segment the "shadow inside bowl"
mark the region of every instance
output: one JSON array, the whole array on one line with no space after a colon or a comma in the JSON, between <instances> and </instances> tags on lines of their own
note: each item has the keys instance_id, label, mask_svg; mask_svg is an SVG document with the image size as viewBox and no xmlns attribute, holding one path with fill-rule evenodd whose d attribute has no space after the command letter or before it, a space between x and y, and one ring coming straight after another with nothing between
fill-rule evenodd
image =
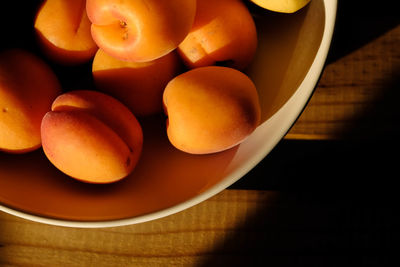
<instances>
[{"instance_id":1,"label":"shadow inside bowl","mask_svg":"<svg viewBox=\"0 0 400 267\"><path fill-rule=\"evenodd\" d=\"M251 10L254 15L259 38L258 48L255 59L246 71L252 79L259 91L260 101L262 111L261 118L262 122L266 121L282 107L294 93L304 79L311 65L320 46L325 25L324 2L316 0L311 2L304 8L293 14L285 14L272 12L251 6Z\"/></svg>"}]
</instances>

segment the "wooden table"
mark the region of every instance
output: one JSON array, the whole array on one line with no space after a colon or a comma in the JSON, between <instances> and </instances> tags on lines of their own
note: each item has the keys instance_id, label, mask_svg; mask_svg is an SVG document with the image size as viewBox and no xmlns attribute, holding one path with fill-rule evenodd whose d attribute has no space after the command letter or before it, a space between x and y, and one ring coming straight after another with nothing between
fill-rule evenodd
<instances>
[{"instance_id":1,"label":"wooden table","mask_svg":"<svg viewBox=\"0 0 400 267\"><path fill-rule=\"evenodd\" d=\"M301 116L286 137L256 168L231 187L205 202L177 214L151 222L122 227L99 229L84 229L66 228L41 224L0 213L0 266L239 266L358 266L371 265L382 266L393 257L400 237L399 199L395 185L398 178L399 119L400 73L400 17L394 3L386 3L384 8L366 5L361 7L352 1L340 1L336 31L325 71L311 100Z\"/></svg>"}]
</instances>

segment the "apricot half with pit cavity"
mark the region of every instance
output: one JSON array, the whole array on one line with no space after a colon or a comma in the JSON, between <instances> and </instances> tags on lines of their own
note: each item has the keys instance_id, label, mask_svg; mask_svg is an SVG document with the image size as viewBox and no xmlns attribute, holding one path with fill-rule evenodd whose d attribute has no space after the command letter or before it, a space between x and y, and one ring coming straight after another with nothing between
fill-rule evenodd
<instances>
[{"instance_id":1,"label":"apricot half with pit cavity","mask_svg":"<svg viewBox=\"0 0 400 267\"><path fill-rule=\"evenodd\" d=\"M87 0L86 5L87 14L92 23L91 32L93 38L97 45L110 55L121 60L140 62L153 60L165 55L175 49L186 36L190 30L194 20L196 7L196 0L164 0L128 1L106 0Z\"/></svg>"}]
</instances>

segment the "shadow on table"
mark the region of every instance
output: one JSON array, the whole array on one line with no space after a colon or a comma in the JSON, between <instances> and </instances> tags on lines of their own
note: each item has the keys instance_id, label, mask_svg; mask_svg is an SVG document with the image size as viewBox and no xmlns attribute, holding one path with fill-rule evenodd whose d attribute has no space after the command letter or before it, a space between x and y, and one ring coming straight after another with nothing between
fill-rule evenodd
<instances>
[{"instance_id":1,"label":"shadow on table","mask_svg":"<svg viewBox=\"0 0 400 267\"><path fill-rule=\"evenodd\" d=\"M245 223L239 226L224 240L217 244L206 261L199 266L383 266L392 262L399 248L400 236L400 215L399 211L400 197L398 193L398 154L400 143L397 126L397 137L388 135L381 139L373 132L373 136L362 140L322 141L294 141L284 140L253 170L230 188L239 189L253 189L276 190L282 192L276 203L266 203L247 218Z\"/></svg>"},{"instance_id":2,"label":"shadow on table","mask_svg":"<svg viewBox=\"0 0 400 267\"><path fill-rule=\"evenodd\" d=\"M199 266L383 266L392 262L400 243L400 215L399 211L400 197L398 193L398 156L400 145L398 121L400 110L386 106L400 95L396 92L382 97L382 101L373 109L366 111L364 120L345 133L346 137L337 141L304 141L282 140L268 156L247 175L229 188L238 189L278 190L282 192L276 203L267 203L247 218L246 223L238 226L232 234L220 242L210 254L209 259ZM391 119L391 124L387 122L382 125L394 125L391 129L380 127L381 119ZM400 83L394 83L393 91L399 88ZM358 138L362 132L364 138Z\"/></svg>"},{"instance_id":3,"label":"shadow on table","mask_svg":"<svg viewBox=\"0 0 400 267\"><path fill-rule=\"evenodd\" d=\"M400 66L393 66L393 81L387 81L375 101L353 119L354 123L346 129L340 129L341 139L336 141L306 141L282 140L274 150L247 175L229 188L234 189L278 190L282 192L277 202L272 205L267 203L253 214L248 216L246 223L240 225L224 240L220 241L207 259L199 266L383 266L388 265L395 266L392 261L398 250L400 238L400 215L399 210L400 198L397 188L400 140L399 116L400 80L395 73L400 73ZM400 17L393 3L381 7L363 4L358 1L347 1L339 0L338 22L328 64L353 51L386 32L400 23Z\"/></svg>"},{"instance_id":4,"label":"shadow on table","mask_svg":"<svg viewBox=\"0 0 400 267\"><path fill-rule=\"evenodd\" d=\"M386 266L391 263L397 254L400 235L397 227L400 222L397 205L399 199L393 195L384 196L372 189L370 192L356 193L330 192L322 191L318 192L286 193L282 194L279 201L272 209L260 210L248 219L247 223L238 227L233 235L220 243L209 258L199 266Z\"/></svg>"},{"instance_id":5,"label":"shadow on table","mask_svg":"<svg viewBox=\"0 0 400 267\"><path fill-rule=\"evenodd\" d=\"M400 18L397 6L397 1L385 1L385 4L371 1L360 1L338 0L338 5L335 29L330 52L327 59L327 64L331 63L359 48L400 24Z\"/></svg>"},{"instance_id":6,"label":"shadow on table","mask_svg":"<svg viewBox=\"0 0 400 267\"><path fill-rule=\"evenodd\" d=\"M398 154L399 140L388 139L384 141L369 141L349 142L339 141L335 142L283 141L276 148L262 163L231 188L278 190L282 192L276 203L266 203L246 219L246 223L240 225L224 240L217 244L207 260L201 266L375 266L385 266L394 255L400 240L400 216L399 209L400 197L397 189L398 169Z\"/></svg>"}]
</instances>

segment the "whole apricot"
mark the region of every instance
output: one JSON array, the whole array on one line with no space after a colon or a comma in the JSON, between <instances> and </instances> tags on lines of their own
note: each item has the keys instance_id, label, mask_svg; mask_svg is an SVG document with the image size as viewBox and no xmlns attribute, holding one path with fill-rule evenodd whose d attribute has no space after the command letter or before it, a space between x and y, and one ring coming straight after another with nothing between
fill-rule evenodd
<instances>
[{"instance_id":1,"label":"whole apricot","mask_svg":"<svg viewBox=\"0 0 400 267\"><path fill-rule=\"evenodd\" d=\"M200 67L181 74L169 82L164 92L163 99L167 121L167 134L170 141L176 148L189 153L198 154L212 153L222 151L232 147L242 142L253 132L260 122L260 106L257 91L254 84L247 75L233 68L214 66Z\"/></svg>"},{"instance_id":2,"label":"whole apricot","mask_svg":"<svg viewBox=\"0 0 400 267\"><path fill-rule=\"evenodd\" d=\"M192 28L187 36L179 46L178 50L186 65L191 68L214 65L228 66L242 70L251 62L255 54L257 46L257 33L255 23L246 5L240 0L198 0L195 19Z\"/></svg>"},{"instance_id":3,"label":"whole apricot","mask_svg":"<svg viewBox=\"0 0 400 267\"><path fill-rule=\"evenodd\" d=\"M153 60L167 54L176 48L179 44L187 35L193 23L196 9L196 0L170 0L166 1L154 0L139 1L115 0L87 0L87 13L89 18L92 23L91 30L92 36L97 45L107 53L121 60L140 62Z\"/></svg>"},{"instance_id":4,"label":"whole apricot","mask_svg":"<svg viewBox=\"0 0 400 267\"><path fill-rule=\"evenodd\" d=\"M91 37L90 26L91 24L86 13L86 0L45 0L42 4L36 15L34 26L37 35L37 39L44 53L52 60L58 63L69 65L74 64L78 64L86 62L92 59L97 50L97 46Z\"/></svg>"},{"instance_id":5,"label":"whole apricot","mask_svg":"<svg viewBox=\"0 0 400 267\"><path fill-rule=\"evenodd\" d=\"M22 153L31 151L40 147L41 143L40 132L40 128L42 117L50 110L52 102L61 92L61 86L56 76L47 64L39 58L27 51L16 49L4 51L0 53L0 150L13 153Z\"/></svg>"},{"instance_id":6,"label":"whole apricot","mask_svg":"<svg viewBox=\"0 0 400 267\"><path fill-rule=\"evenodd\" d=\"M42 120L41 129L43 150L48 158L59 170L76 179L91 183L109 183L117 181L125 177L132 172L138 161L142 150L143 136L141 126L133 114L120 102L112 97L100 92L84 90L77 90L63 94L56 98L52 105L52 110L47 113Z\"/></svg>"},{"instance_id":7,"label":"whole apricot","mask_svg":"<svg viewBox=\"0 0 400 267\"><path fill-rule=\"evenodd\" d=\"M177 53L173 51L164 56L154 60L146 62L129 62L119 60L107 54L100 48L94 58L92 67L93 77L97 89L110 95L116 98L126 105L136 116L146 116L162 112L162 97L163 91L168 82L180 72L182 64Z\"/></svg>"}]
</instances>

